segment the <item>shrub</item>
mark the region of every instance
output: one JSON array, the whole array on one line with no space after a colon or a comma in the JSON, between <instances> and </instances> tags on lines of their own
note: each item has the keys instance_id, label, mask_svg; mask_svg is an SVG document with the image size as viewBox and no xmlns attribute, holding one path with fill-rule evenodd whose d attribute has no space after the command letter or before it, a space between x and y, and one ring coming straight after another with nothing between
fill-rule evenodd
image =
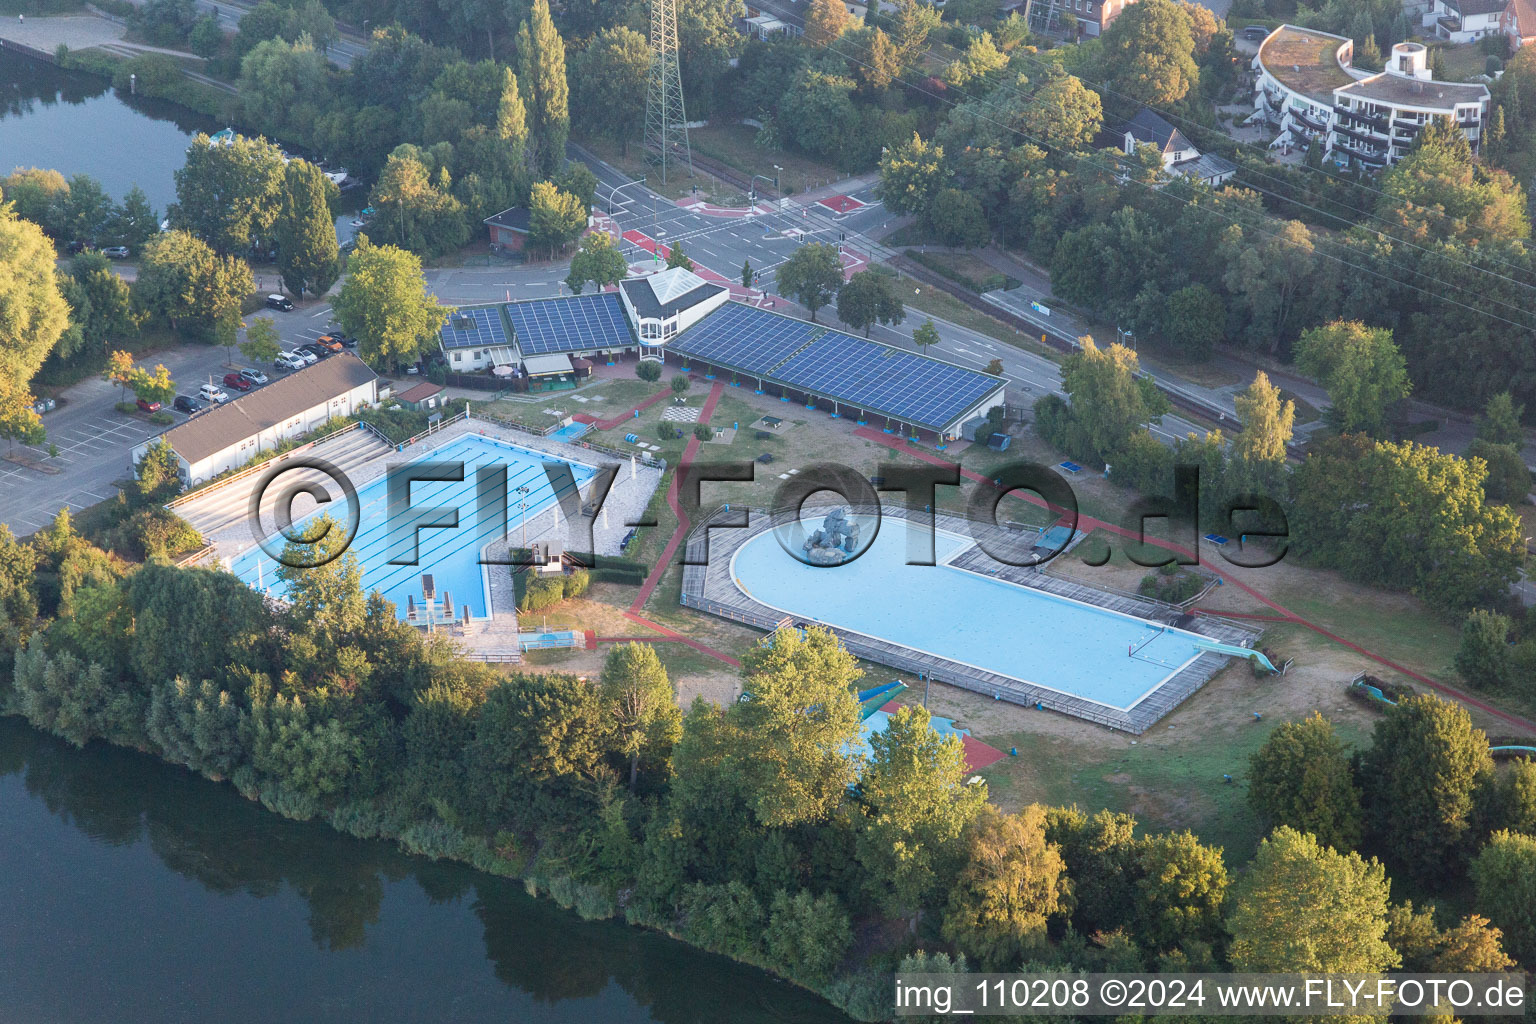
<instances>
[{"instance_id":1,"label":"shrub","mask_svg":"<svg viewBox=\"0 0 1536 1024\"><path fill-rule=\"evenodd\" d=\"M406 828L401 834L399 840L401 847L409 853L434 859L455 858L464 850L465 836L461 829L435 817L425 821L416 823Z\"/></svg>"},{"instance_id":2,"label":"shrub","mask_svg":"<svg viewBox=\"0 0 1536 1024\"><path fill-rule=\"evenodd\" d=\"M675 395L680 395L689 390L690 384L689 378L684 374L679 374L672 376L669 386Z\"/></svg>"},{"instance_id":3,"label":"shrub","mask_svg":"<svg viewBox=\"0 0 1536 1024\"><path fill-rule=\"evenodd\" d=\"M174 417L169 413L162 411L158 411L149 415L149 420L152 424L163 426L168 425L174 422Z\"/></svg>"},{"instance_id":4,"label":"shrub","mask_svg":"<svg viewBox=\"0 0 1536 1024\"><path fill-rule=\"evenodd\" d=\"M681 436L680 431L669 422L663 421L658 424L658 435L661 440L665 441L672 440Z\"/></svg>"},{"instance_id":5,"label":"shrub","mask_svg":"<svg viewBox=\"0 0 1536 1024\"><path fill-rule=\"evenodd\" d=\"M636 370L636 375L640 380L652 383L659 381L662 373L661 363L646 359L638 364Z\"/></svg>"},{"instance_id":6,"label":"shrub","mask_svg":"<svg viewBox=\"0 0 1536 1024\"><path fill-rule=\"evenodd\" d=\"M702 442L707 442L712 440L713 436L713 429L709 426L705 424L697 424L694 428L693 433L695 438Z\"/></svg>"}]
</instances>

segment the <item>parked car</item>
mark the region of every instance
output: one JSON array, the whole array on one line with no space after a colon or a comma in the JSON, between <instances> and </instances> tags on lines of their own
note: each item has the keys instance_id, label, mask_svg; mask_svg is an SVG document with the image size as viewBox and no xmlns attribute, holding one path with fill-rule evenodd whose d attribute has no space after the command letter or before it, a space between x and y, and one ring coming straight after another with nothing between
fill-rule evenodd
<instances>
[{"instance_id":1,"label":"parked car","mask_svg":"<svg viewBox=\"0 0 1536 1024\"><path fill-rule=\"evenodd\" d=\"M183 395L177 395L173 402L173 408L177 411L190 415L197 413L203 409L203 405L195 399L189 396Z\"/></svg>"},{"instance_id":2,"label":"parked car","mask_svg":"<svg viewBox=\"0 0 1536 1024\"><path fill-rule=\"evenodd\" d=\"M219 387L210 383L201 386L198 397L205 402L221 404L230 401L230 396Z\"/></svg>"},{"instance_id":3,"label":"parked car","mask_svg":"<svg viewBox=\"0 0 1536 1024\"><path fill-rule=\"evenodd\" d=\"M312 365L319 361L319 355L303 346L299 346L292 350L291 355L301 360L305 366Z\"/></svg>"},{"instance_id":4,"label":"parked car","mask_svg":"<svg viewBox=\"0 0 1536 1024\"><path fill-rule=\"evenodd\" d=\"M313 344L333 354L343 351L344 345L336 335L321 335Z\"/></svg>"},{"instance_id":5,"label":"parked car","mask_svg":"<svg viewBox=\"0 0 1536 1024\"><path fill-rule=\"evenodd\" d=\"M274 368L289 371L300 369L307 365L303 357L294 353L282 352L274 360Z\"/></svg>"},{"instance_id":6,"label":"parked car","mask_svg":"<svg viewBox=\"0 0 1536 1024\"><path fill-rule=\"evenodd\" d=\"M1250 25L1243 29L1243 37L1248 40L1253 41L1260 41L1267 37L1271 31L1268 27L1260 25Z\"/></svg>"},{"instance_id":7,"label":"parked car","mask_svg":"<svg viewBox=\"0 0 1536 1024\"><path fill-rule=\"evenodd\" d=\"M87 249L88 245L84 241L75 240L68 243L66 247L67 253L72 255L81 253Z\"/></svg>"},{"instance_id":8,"label":"parked car","mask_svg":"<svg viewBox=\"0 0 1536 1024\"><path fill-rule=\"evenodd\" d=\"M313 343L309 343L300 346L297 350L314 356L316 360L327 358L333 354L329 348Z\"/></svg>"},{"instance_id":9,"label":"parked car","mask_svg":"<svg viewBox=\"0 0 1536 1024\"><path fill-rule=\"evenodd\" d=\"M266 296L265 303L266 307L280 311L288 312L293 310L294 306L291 300L280 294L270 294Z\"/></svg>"},{"instance_id":10,"label":"parked car","mask_svg":"<svg viewBox=\"0 0 1536 1024\"><path fill-rule=\"evenodd\" d=\"M101 250L102 254L110 258L119 259L129 258L130 250L128 246L111 246Z\"/></svg>"},{"instance_id":11,"label":"parked car","mask_svg":"<svg viewBox=\"0 0 1536 1024\"><path fill-rule=\"evenodd\" d=\"M267 383L269 379L267 375L259 370L254 368L243 368L238 371L240 375L252 384L259 385Z\"/></svg>"},{"instance_id":12,"label":"parked car","mask_svg":"<svg viewBox=\"0 0 1536 1024\"><path fill-rule=\"evenodd\" d=\"M356 348L359 343L358 339L338 332L332 332L331 337L340 342L344 348Z\"/></svg>"},{"instance_id":13,"label":"parked car","mask_svg":"<svg viewBox=\"0 0 1536 1024\"><path fill-rule=\"evenodd\" d=\"M224 375L222 382L225 387L243 392L251 390L254 384L238 373L232 372Z\"/></svg>"},{"instance_id":14,"label":"parked car","mask_svg":"<svg viewBox=\"0 0 1536 1024\"><path fill-rule=\"evenodd\" d=\"M154 413L160 411L162 407L161 402L139 398L136 403L137 408L141 411L147 413Z\"/></svg>"}]
</instances>

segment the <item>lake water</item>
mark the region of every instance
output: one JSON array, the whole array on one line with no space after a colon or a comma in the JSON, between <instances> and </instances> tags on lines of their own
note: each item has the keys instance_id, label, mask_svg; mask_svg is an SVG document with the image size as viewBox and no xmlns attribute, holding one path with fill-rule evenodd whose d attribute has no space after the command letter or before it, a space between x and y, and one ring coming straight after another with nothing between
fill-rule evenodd
<instances>
[{"instance_id":1,"label":"lake water","mask_svg":"<svg viewBox=\"0 0 1536 1024\"><path fill-rule=\"evenodd\" d=\"M113 198L119 200L136 183L144 192L159 215L175 198L173 173L182 166L191 137L198 132L211 133L224 127L211 119L166 102L118 93L103 77L67 71L8 52L0 58L0 178L18 167L55 168L67 177L81 172L96 178Z\"/></svg>"},{"instance_id":2,"label":"lake water","mask_svg":"<svg viewBox=\"0 0 1536 1024\"><path fill-rule=\"evenodd\" d=\"M97 744L78 751L13 719L0 720L0 1020L98 1023L102 1021L165 1022L487 1022L529 1024L716 1024L827 1024L848 1019L817 998L753 969L614 922L587 923L523 892L521 885L454 865L405 856L390 844L353 840L319 824L286 821L212 783L146 756Z\"/></svg>"}]
</instances>

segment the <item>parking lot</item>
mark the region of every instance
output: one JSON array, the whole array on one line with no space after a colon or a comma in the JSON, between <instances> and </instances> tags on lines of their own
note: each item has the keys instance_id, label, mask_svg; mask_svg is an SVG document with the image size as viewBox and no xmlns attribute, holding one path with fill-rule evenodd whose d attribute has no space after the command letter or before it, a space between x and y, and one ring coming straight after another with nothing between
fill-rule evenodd
<instances>
[{"instance_id":1,"label":"parking lot","mask_svg":"<svg viewBox=\"0 0 1536 1024\"><path fill-rule=\"evenodd\" d=\"M48 437L40 446L12 444L5 449L6 459L0 459L0 519L18 536L26 536L49 524L62 507L77 511L116 495L116 482L131 476L130 453L135 445L168 429L139 417L120 414L113 408L122 397L118 387L99 378L89 378L60 394L57 408L41 417ZM166 364L181 394L195 394L199 385L211 377L217 382L226 371L224 348L199 345L187 345L153 354L140 361L140 365ZM178 424L188 417L174 414Z\"/></svg>"}]
</instances>

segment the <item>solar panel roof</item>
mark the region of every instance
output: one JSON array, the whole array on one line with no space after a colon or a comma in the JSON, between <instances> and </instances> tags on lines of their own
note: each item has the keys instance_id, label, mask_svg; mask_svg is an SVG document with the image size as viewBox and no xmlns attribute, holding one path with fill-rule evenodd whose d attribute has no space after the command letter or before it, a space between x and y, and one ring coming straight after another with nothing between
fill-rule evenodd
<instances>
[{"instance_id":1,"label":"solar panel roof","mask_svg":"<svg viewBox=\"0 0 1536 1024\"><path fill-rule=\"evenodd\" d=\"M445 324L439 333L445 350L507 346L509 341L498 306L460 308ZM469 326L461 326L467 321Z\"/></svg>"},{"instance_id":2,"label":"solar panel roof","mask_svg":"<svg viewBox=\"0 0 1536 1024\"><path fill-rule=\"evenodd\" d=\"M809 342L822 327L735 302L729 302L669 343L669 348L698 359L724 364L750 374L763 375Z\"/></svg>"},{"instance_id":3,"label":"solar panel roof","mask_svg":"<svg viewBox=\"0 0 1536 1024\"><path fill-rule=\"evenodd\" d=\"M838 332L827 332L773 370L773 377L798 388L902 420L934 428L943 428L1002 384L997 378L923 356Z\"/></svg>"},{"instance_id":4,"label":"solar panel roof","mask_svg":"<svg viewBox=\"0 0 1536 1024\"><path fill-rule=\"evenodd\" d=\"M504 308L520 352L523 356L560 352L617 349L634 343L625 312L617 295L613 293L594 294L509 303Z\"/></svg>"}]
</instances>

